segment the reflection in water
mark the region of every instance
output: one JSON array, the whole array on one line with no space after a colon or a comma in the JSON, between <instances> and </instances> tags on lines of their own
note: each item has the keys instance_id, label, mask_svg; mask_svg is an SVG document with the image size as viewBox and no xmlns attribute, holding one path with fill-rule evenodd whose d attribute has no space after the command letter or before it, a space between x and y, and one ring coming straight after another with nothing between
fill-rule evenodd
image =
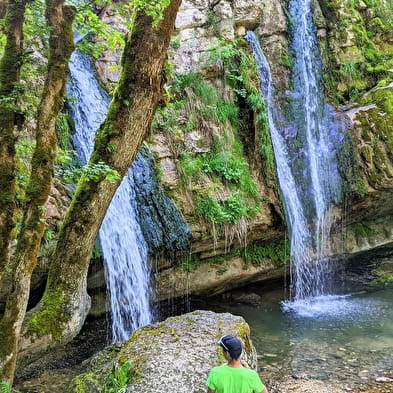
<instances>
[{"instance_id":1,"label":"reflection in water","mask_svg":"<svg viewBox=\"0 0 393 393\"><path fill-rule=\"evenodd\" d=\"M253 342L261 359L261 367L266 377L275 378L286 375L294 375L323 380L333 380L351 383L374 381L376 377L384 375L393 369L393 309L390 302L393 297L393 288L371 292L359 292L349 295L331 297L324 306L324 313L319 315L316 310L310 317L293 312L289 313L282 310L280 304L284 295L283 290L275 290L262 296L261 306L254 307L237 304L220 305L215 311L226 311L243 316L250 325ZM326 313L326 307L332 312Z\"/></svg>"}]
</instances>

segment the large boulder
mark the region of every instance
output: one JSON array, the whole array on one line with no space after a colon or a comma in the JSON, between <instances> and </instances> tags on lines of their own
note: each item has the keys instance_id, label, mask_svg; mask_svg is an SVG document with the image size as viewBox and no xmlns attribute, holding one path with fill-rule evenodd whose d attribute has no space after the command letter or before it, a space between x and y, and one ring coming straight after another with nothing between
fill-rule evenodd
<instances>
[{"instance_id":1,"label":"large boulder","mask_svg":"<svg viewBox=\"0 0 393 393\"><path fill-rule=\"evenodd\" d=\"M250 328L243 318L227 313L219 314L209 311L196 311L181 316L171 317L162 322L146 326L135 331L128 341L122 345L112 345L89 360L87 367L88 371L74 378L69 387L68 393L95 393L102 392L109 379L109 375L115 375L117 370L121 370L123 365L130 361L131 369L128 376L131 381L124 384L124 392L153 393L171 392L182 393L200 393L206 391L205 382L210 369L215 366L225 362L224 357L216 342L221 336L230 333L235 334L243 340L245 347L243 358L251 367L256 368L257 355L250 339Z\"/></svg>"}]
</instances>

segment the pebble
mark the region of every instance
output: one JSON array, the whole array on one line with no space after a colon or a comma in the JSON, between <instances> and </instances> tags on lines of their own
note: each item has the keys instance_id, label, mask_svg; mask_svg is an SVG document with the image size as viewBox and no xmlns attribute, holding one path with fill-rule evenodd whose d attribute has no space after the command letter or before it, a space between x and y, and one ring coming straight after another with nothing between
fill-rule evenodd
<instances>
[{"instance_id":1,"label":"pebble","mask_svg":"<svg viewBox=\"0 0 393 393\"><path fill-rule=\"evenodd\" d=\"M377 377L375 380L376 382L385 383L389 382L393 382L393 379L385 377Z\"/></svg>"}]
</instances>

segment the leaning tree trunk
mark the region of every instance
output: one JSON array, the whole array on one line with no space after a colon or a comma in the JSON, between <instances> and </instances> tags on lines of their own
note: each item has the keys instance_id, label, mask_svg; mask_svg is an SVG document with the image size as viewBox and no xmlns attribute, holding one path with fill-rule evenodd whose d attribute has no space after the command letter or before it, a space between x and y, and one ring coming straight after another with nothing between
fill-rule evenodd
<instances>
[{"instance_id":1,"label":"leaning tree trunk","mask_svg":"<svg viewBox=\"0 0 393 393\"><path fill-rule=\"evenodd\" d=\"M47 23L51 30L49 41L49 54L48 69L41 102L38 111L36 133L36 147L33 154L31 175L26 193L26 201L21 228L18 236L15 254L11 259L10 265L12 273L12 287L7 298L4 315L0 321L0 380L5 380L12 384L15 367L19 335L26 310L29 295L31 275L36 265L41 241L45 228L45 215L44 206L50 193L57 142L55 127L55 121L63 105L65 85L68 74L68 60L74 48L72 26L75 9L64 5L64 0L47 0L46 15Z\"/></svg>"},{"instance_id":2,"label":"leaning tree trunk","mask_svg":"<svg viewBox=\"0 0 393 393\"><path fill-rule=\"evenodd\" d=\"M88 170L79 183L61 228L55 252L51 262L46 289L42 299L37 307L27 318L24 339L46 346L51 342L67 342L79 332L88 312L90 300L86 291L86 280L90 258L98 231L112 198L121 181L112 183L105 179L105 173L99 179L89 176ZM110 106L107 118L98 131L96 137L94 150L87 168L101 162L116 170L123 178L135 157L143 141L149 133L157 104L162 95L162 76L176 16L181 0L172 0L157 27L152 27L152 19L141 12L137 14L133 29L128 35L122 58L122 71L118 87Z\"/></svg>"},{"instance_id":3,"label":"leaning tree trunk","mask_svg":"<svg viewBox=\"0 0 393 393\"><path fill-rule=\"evenodd\" d=\"M15 126L20 115L17 105L18 93L17 85L20 80L20 72L23 60L23 27L26 4L29 0L9 0L6 10L5 17L5 27L6 43L3 56L0 63L0 171L0 286L4 276L9 258L10 245L12 238L12 234L15 228L14 216L16 207L15 200L16 185L15 172L15 145L16 141ZM1 12L4 12L4 1L1 8Z\"/></svg>"}]
</instances>

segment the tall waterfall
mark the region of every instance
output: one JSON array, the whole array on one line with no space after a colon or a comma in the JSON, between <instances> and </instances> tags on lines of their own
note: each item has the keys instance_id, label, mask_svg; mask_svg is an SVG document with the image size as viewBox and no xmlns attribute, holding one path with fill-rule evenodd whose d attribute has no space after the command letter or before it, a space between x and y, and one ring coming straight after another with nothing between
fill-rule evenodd
<instances>
[{"instance_id":1,"label":"tall waterfall","mask_svg":"<svg viewBox=\"0 0 393 393\"><path fill-rule=\"evenodd\" d=\"M330 106L325 103L321 73L322 67L313 20L310 0L290 0L289 9L293 26L291 46L293 57L293 67L292 74L293 90L288 93L290 119L284 119L280 113L274 97L274 89L270 69L256 36L251 32L247 32L247 38L252 46L260 74L263 93L265 97L280 186L282 191L291 240L291 296L293 300L305 302L314 298L331 293L332 276L334 272L332 261L328 258L329 248L329 239L332 223L332 214L341 197L341 184L336 157L336 147L343 140L343 127Z\"/></svg>"},{"instance_id":2,"label":"tall waterfall","mask_svg":"<svg viewBox=\"0 0 393 393\"><path fill-rule=\"evenodd\" d=\"M149 286L150 276L147 260L147 246L137 219L133 171L132 167L118 189L109 207L99 233L99 238L104 258L106 278L111 307L112 329L112 342L125 341L134 330L151 322L153 318L150 307L150 290ZM87 57L76 50L72 55L70 62L70 76L67 86L67 91L71 104L70 112L75 123L75 132L73 140L78 156L82 164L86 164L92 151L95 132L106 117L109 103L109 98L96 79L95 74Z\"/></svg>"}]
</instances>

